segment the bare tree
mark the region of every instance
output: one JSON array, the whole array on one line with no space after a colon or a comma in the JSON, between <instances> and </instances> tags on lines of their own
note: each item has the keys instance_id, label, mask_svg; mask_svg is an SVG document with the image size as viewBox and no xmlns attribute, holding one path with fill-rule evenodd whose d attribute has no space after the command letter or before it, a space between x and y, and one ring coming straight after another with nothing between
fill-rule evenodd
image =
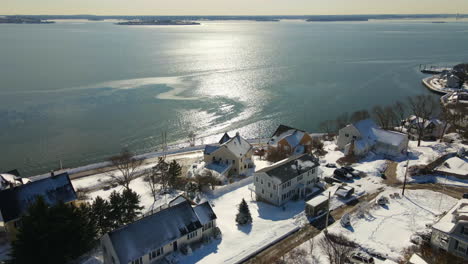
<instances>
[{"instance_id":1,"label":"bare tree","mask_svg":"<svg viewBox=\"0 0 468 264\"><path fill-rule=\"evenodd\" d=\"M159 171L155 168L157 167L153 167L150 174L147 179L147 186L153 198L153 205L155 204L157 199L156 198L158 194L160 191L160 186L161 186L159 181L160 179L159 175L160 177Z\"/></svg>"},{"instance_id":2,"label":"bare tree","mask_svg":"<svg viewBox=\"0 0 468 264\"><path fill-rule=\"evenodd\" d=\"M336 132L335 123L334 121L329 120L325 120L319 124L319 128L322 132L326 133L329 138L332 133Z\"/></svg>"},{"instance_id":3,"label":"bare tree","mask_svg":"<svg viewBox=\"0 0 468 264\"><path fill-rule=\"evenodd\" d=\"M110 158L109 160L112 164L118 171L120 173L114 174L116 173L111 173L110 175L117 183L125 188L125 189L130 190L130 185L131 181L137 177L138 169L143 164L143 160L135 158L133 154L127 149L123 149L120 154L117 155Z\"/></svg>"},{"instance_id":4,"label":"bare tree","mask_svg":"<svg viewBox=\"0 0 468 264\"><path fill-rule=\"evenodd\" d=\"M366 110L358 110L360 111L356 111L351 114L350 121L353 123L370 118L370 115L368 111Z\"/></svg>"},{"instance_id":5,"label":"bare tree","mask_svg":"<svg viewBox=\"0 0 468 264\"><path fill-rule=\"evenodd\" d=\"M189 144L191 147L195 146L196 137L196 133L194 131L190 131L188 135L189 139L188 140Z\"/></svg>"},{"instance_id":6,"label":"bare tree","mask_svg":"<svg viewBox=\"0 0 468 264\"><path fill-rule=\"evenodd\" d=\"M401 126L401 122L405 119L406 115L406 108L405 104L399 101L398 101L392 106L393 110L393 111L398 120L398 126ZM400 128L400 131L402 131L402 128Z\"/></svg>"},{"instance_id":7,"label":"bare tree","mask_svg":"<svg viewBox=\"0 0 468 264\"><path fill-rule=\"evenodd\" d=\"M343 113L335 119L335 122L337 129L340 129L344 127L350 123L350 119L347 113Z\"/></svg>"},{"instance_id":8,"label":"bare tree","mask_svg":"<svg viewBox=\"0 0 468 264\"><path fill-rule=\"evenodd\" d=\"M306 250L299 248L294 248L294 249L287 253L286 259L288 264L308 264L308 262L306 258L307 257L307 253Z\"/></svg>"},{"instance_id":9,"label":"bare tree","mask_svg":"<svg viewBox=\"0 0 468 264\"><path fill-rule=\"evenodd\" d=\"M392 107L388 106L384 107L379 106L375 106L372 110L374 117L377 121L380 127L384 129L390 129L395 122L396 120L396 116L393 111Z\"/></svg>"},{"instance_id":10,"label":"bare tree","mask_svg":"<svg viewBox=\"0 0 468 264\"><path fill-rule=\"evenodd\" d=\"M319 243L322 250L326 255L328 259L331 264L343 264L347 261L347 257L356 247L357 249L357 244L347 239L344 235L340 234L333 234L328 232L324 232L324 237L320 239Z\"/></svg>"},{"instance_id":11,"label":"bare tree","mask_svg":"<svg viewBox=\"0 0 468 264\"><path fill-rule=\"evenodd\" d=\"M444 122L444 126L442 132L440 136L439 141L442 142L444 136L449 125L453 125L457 120L457 115L453 113L450 108L444 107L442 107L442 110L440 114L440 119Z\"/></svg>"},{"instance_id":12,"label":"bare tree","mask_svg":"<svg viewBox=\"0 0 468 264\"><path fill-rule=\"evenodd\" d=\"M425 128L425 124L436 112L438 108L438 104L437 103L432 96L428 95L420 95L413 97L409 97L408 100L409 109L414 116L416 116L416 120L414 126L417 132L418 138L418 146L420 146L421 140L423 136Z\"/></svg>"}]
</instances>

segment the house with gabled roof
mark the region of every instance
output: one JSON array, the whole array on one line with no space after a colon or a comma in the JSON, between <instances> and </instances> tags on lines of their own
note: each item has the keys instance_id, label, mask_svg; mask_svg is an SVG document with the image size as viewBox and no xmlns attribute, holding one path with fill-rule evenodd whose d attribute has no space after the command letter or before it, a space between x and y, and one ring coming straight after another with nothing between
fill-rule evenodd
<instances>
[{"instance_id":1,"label":"house with gabled roof","mask_svg":"<svg viewBox=\"0 0 468 264\"><path fill-rule=\"evenodd\" d=\"M211 236L215 234L216 222L217 217L208 202L192 207L188 201L183 201L179 203L112 231L102 236L101 241L101 247L103 252L104 264L143 264L160 262L168 254L179 250L182 248L201 242L203 238Z\"/></svg>"},{"instance_id":2,"label":"house with gabled roof","mask_svg":"<svg viewBox=\"0 0 468 264\"><path fill-rule=\"evenodd\" d=\"M357 156L362 156L371 151L377 154L394 157L406 153L408 142L408 135L401 133L382 129L375 124L375 122L370 119L365 119L349 125L339 130L339 133L337 143L338 148L343 151L346 155L353 154Z\"/></svg>"},{"instance_id":3,"label":"house with gabled roof","mask_svg":"<svg viewBox=\"0 0 468 264\"><path fill-rule=\"evenodd\" d=\"M204 156L205 167L218 173L225 176L246 175L255 166L252 158L253 148L251 144L238 133L232 139L226 132L219 142L220 144L205 145Z\"/></svg>"},{"instance_id":4,"label":"house with gabled roof","mask_svg":"<svg viewBox=\"0 0 468 264\"><path fill-rule=\"evenodd\" d=\"M445 127L445 130L449 129L449 124L446 126L445 122L440 120L436 118L426 119L421 118L414 115L412 115L406 119L402 121L402 125L403 131L409 134L412 139L418 139L419 128L422 128L422 139L425 140L436 139L441 137Z\"/></svg>"},{"instance_id":5,"label":"house with gabled roof","mask_svg":"<svg viewBox=\"0 0 468 264\"><path fill-rule=\"evenodd\" d=\"M26 214L29 207L32 203L34 203L37 197L42 196L47 205L53 206L61 202L68 203L74 202L78 199L69 177L68 173L63 173L61 174L55 175L35 181L28 181L24 184L13 186L7 189L0 191L0 222L2 222L9 239L12 240L16 239L17 229L21 224L21 217Z\"/></svg>"},{"instance_id":6,"label":"house with gabled roof","mask_svg":"<svg viewBox=\"0 0 468 264\"><path fill-rule=\"evenodd\" d=\"M284 153L288 156L293 155L297 155L310 152L312 149L312 138L309 133L305 131L287 126L281 124L275 131L268 142L268 152L278 151Z\"/></svg>"},{"instance_id":7,"label":"house with gabled roof","mask_svg":"<svg viewBox=\"0 0 468 264\"><path fill-rule=\"evenodd\" d=\"M255 192L258 199L278 206L282 205L295 197L300 198L305 198L307 194L312 192L314 187L319 182L319 160L310 154L303 154L301 155L296 155L273 164L256 172L254 176L254 182Z\"/></svg>"},{"instance_id":8,"label":"house with gabled roof","mask_svg":"<svg viewBox=\"0 0 468 264\"><path fill-rule=\"evenodd\" d=\"M460 257L468 261L468 199L462 199L457 202L457 204L449 211L432 226L431 245L439 249Z\"/></svg>"}]
</instances>

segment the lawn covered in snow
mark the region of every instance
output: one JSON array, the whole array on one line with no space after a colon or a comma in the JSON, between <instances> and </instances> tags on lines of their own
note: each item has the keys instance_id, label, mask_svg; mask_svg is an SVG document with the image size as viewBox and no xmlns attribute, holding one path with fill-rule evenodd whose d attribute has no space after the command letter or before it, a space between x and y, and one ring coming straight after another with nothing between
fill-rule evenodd
<instances>
[{"instance_id":1,"label":"lawn covered in snow","mask_svg":"<svg viewBox=\"0 0 468 264\"><path fill-rule=\"evenodd\" d=\"M286 205L286 210L265 203L253 201L247 183L243 186L217 197L211 197L210 202L214 205L213 209L217 216L217 224L222 233L222 239L213 241L211 243L193 251L192 256L179 256L179 263L234 263L238 261L278 238L288 233L301 226L306 220L304 213L304 201L291 202ZM245 199L249 207L253 220L253 224L240 227L236 225L235 218L238 211L237 207L243 198Z\"/></svg>"},{"instance_id":2,"label":"lawn covered in snow","mask_svg":"<svg viewBox=\"0 0 468 264\"><path fill-rule=\"evenodd\" d=\"M359 218L356 213L351 214L351 227L346 228L342 227L338 221L329 227L329 232L345 235L349 239L354 241L369 252L373 252L378 253L396 262L402 257L403 250L412 245L410 240L411 236L417 232L429 231L425 224L432 224L439 218L441 213L448 210L456 204L457 200L444 194L426 190L407 190L404 197L391 199L390 197L388 206L371 206L364 218ZM325 264L329 262L317 243L322 236L322 234L314 238L315 243L314 256L321 262ZM401 193L401 189L394 189L392 188L385 191L378 196L384 195L388 197L394 193ZM307 241L299 247L308 250L309 246ZM376 259L376 263L383 263Z\"/></svg>"}]
</instances>

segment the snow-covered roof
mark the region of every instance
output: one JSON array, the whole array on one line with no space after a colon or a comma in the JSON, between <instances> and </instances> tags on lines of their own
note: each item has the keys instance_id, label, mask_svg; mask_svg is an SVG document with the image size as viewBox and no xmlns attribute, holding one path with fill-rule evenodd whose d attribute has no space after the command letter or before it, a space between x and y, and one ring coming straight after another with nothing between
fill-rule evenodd
<instances>
[{"instance_id":1,"label":"snow-covered roof","mask_svg":"<svg viewBox=\"0 0 468 264\"><path fill-rule=\"evenodd\" d=\"M335 195L336 195L343 198L348 196L354 192L354 188L353 188L349 186L341 186L336 190Z\"/></svg>"},{"instance_id":2,"label":"snow-covered roof","mask_svg":"<svg viewBox=\"0 0 468 264\"><path fill-rule=\"evenodd\" d=\"M204 150L204 154L207 155L211 154L212 153L220 148L220 146L216 145L206 145Z\"/></svg>"},{"instance_id":3,"label":"snow-covered roof","mask_svg":"<svg viewBox=\"0 0 468 264\"><path fill-rule=\"evenodd\" d=\"M443 123L442 121L436 118L433 118L425 120L422 118L418 117L414 115L411 115L407 120L410 124L414 125L418 125L424 123L424 128L428 127L431 124L433 124L437 126L440 125L444 124Z\"/></svg>"},{"instance_id":4,"label":"snow-covered roof","mask_svg":"<svg viewBox=\"0 0 468 264\"><path fill-rule=\"evenodd\" d=\"M246 140L238 134L236 134L236 136L232 138L228 141L220 145L225 147L236 156L238 157L242 157L246 155L252 148L252 145Z\"/></svg>"},{"instance_id":5,"label":"snow-covered roof","mask_svg":"<svg viewBox=\"0 0 468 264\"><path fill-rule=\"evenodd\" d=\"M287 126L285 125L280 125L276 130L269 141L268 140L268 144L272 146L276 146L278 142L284 139L285 139L292 148L294 148L298 145L303 137L306 133L305 131Z\"/></svg>"},{"instance_id":6,"label":"snow-covered roof","mask_svg":"<svg viewBox=\"0 0 468 264\"><path fill-rule=\"evenodd\" d=\"M311 206L316 207L328 201L328 197L324 195L319 195L306 202L306 204L310 205Z\"/></svg>"},{"instance_id":7,"label":"snow-covered roof","mask_svg":"<svg viewBox=\"0 0 468 264\"><path fill-rule=\"evenodd\" d=\"M466 222L468 222L468 199L462 199L457 202L457 203L450 211L446 213L446 215L441 218L437 223L433 225L433 228L441 231L447 233L451 233L456 224L461 221Z\"/></svg>"},{"instance_id":8,"label":"snow-covered roof","mask_svg":"<svg viewBox=\"0 0 468 264\"><path fill-rule=\"evenodd\" d=\"M202 227L199 219L189 202L185 201L151 215L145 217L132 223L110 232L109 236L118 257L121 263L128 263L183 236Z\"/></svg>"},{"instance_id":9,"label":"snow-covered roof","mask_svg":"<svg viewBox=\"0 0 468 264\"><path fill-rule=\"evenodd\" d=\"M366 149L373 145L377 142L380 142L386 144L395 146L399 146L407 140L407 135L398 132L385 130L378 127L373 120L369 119L365 119L355 123L353 125L359 132L362 137L355 142L355 146L360 149Z\"/></svg>"},{"instance_id":10,"label":"snow-covered roof","mask_svg":"<svg viewBox=\"0 0 468 264\"><path fill-rule=\"evenodd\" d=\"M201 223L203 225L215 219L217 219L217 217L208 201L204 203L199 205L193 208Z\"/></svg>"},{"instance_id":11,"label":"snow-covered roof","mask_svg":"<svg viewBox=\"0 0 468 264\"><path fill-rule=\"evenodd\" d=\"M303 173L312 169L319 166L318 160L313 156L309 154L304 154L299 156L293 156L287 159L285 159L274 164L257 171L257 173L265 173L271 177L277 178L282 182L286 182L298 176Z\"/></svg>"},{"instance_id":12,"label":"snow-covered roof","mask_svg":"<svg viewBox=\"0 0 468 264\"><path fill-rule=\"evenodd\" d=\"M232 164L217 163L213 162L206 165L205 166L206 169L211 170L222 175L223 175L229 171L231 169L232 165Z\"/></svg>"},{"instance_id":13,"label":"snow-covered roof","mask_svg":"<svg viewBox=\"0 0 468 264\"><path fill-rule=\"evenodd\" d=\"M375 140L386 144L395 146L399 146L403 143L406 142L407 136L407 135L398 132L385 130L378 128L373 128L372 131L375 137Z\"/></svg>"},{"instance_id":14,"label":"snow-covered roof","mask_svg":"<svg viewBox=\"0 0 468 264\"><path fill-rule=\"evenodd\" d=\"M452 173L463 175L467 175L468 173L468 160L465 158L460 158L456 156L446 160L443 164L437 167L437 170ZM444 165L447 164L448 166Z\"/></svg>"},{"instance_id":15,"label":"snow-covered roof","mask_svg":"<svg viewBox=\"0 0 468 264\"><path fill-rule=\"evenodd\" d=\"M427 264L427 262L418 255L419 254L414 253L409 260L408 264Z\"/></svg>"},{"instance_id":16,"label":"snow-covered roof","mask_svg":"<svg viewBox=\"0 0 468 264\"><path fill-rule=\"evenodd\" d=\"M75 191L70 181L68 173L63 173L58 175L31 182L11 188L0 191L0 208L4 221L7 222L21 217L27 210L31 203L33 203L38 196L42 196L47 204L54 205L61 201L66 203L76 200L77 198Z\"/></svg>"}]
</instances>

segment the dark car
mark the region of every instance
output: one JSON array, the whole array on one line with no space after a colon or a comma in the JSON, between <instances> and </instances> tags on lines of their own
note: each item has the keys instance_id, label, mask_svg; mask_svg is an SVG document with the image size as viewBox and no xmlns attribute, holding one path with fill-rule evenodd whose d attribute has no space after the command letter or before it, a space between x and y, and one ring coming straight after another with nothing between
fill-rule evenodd
<instances>
[{"instance_id":1,"label":"dark car","mask_svg":"<svg viewBox=\"0 0 468 264\"><path fill-rule=\"evenodd\" d=\"M325 167L330 168L336 168L336 164L334 163L327 163L325 166Z\"/></svg>"},{"instance_id":2,"label":"dark car","mask_svg":"<svg viewBox=\"0 0 468 264\"><path fill-rule=\"evenodd\" d=\"M348 171L342 168L338 168L340 169L335 169L334 172L334 176L339 178L348 179L352 179L352 175L349 174Z\"/></svg>"},{"instance_id":3,"label":"dark car","mask_svg":"<svg viewBox=\"0 0 468 264\"><path fill-rule=\"evenodd\" d=\"M349 174L353 177L356 178L360 177L360 172L349 166L344 166L346 167L342 167L342 169L346 170L348 174Z\"/></svg>"},{"instance_id":4,"label":"dark car","mask_svg":"<svg viewBox=\"0 0 468 264\"><path fill-rule=\"evenodd\" d=\"M468 193L464 193L463 196L464 199L468 199Z\"/></svg>"},{"instance_id":5,"label":"dark car","mask_svg":"<svg viewBox=\"0 0 468 264\"><path fill-rule=\"evenodd\" d=\"M355 169L349 166L344 166L346 167L341 167L344 169L349 172L353 172Z\"/></svg>"}]
</instances>

